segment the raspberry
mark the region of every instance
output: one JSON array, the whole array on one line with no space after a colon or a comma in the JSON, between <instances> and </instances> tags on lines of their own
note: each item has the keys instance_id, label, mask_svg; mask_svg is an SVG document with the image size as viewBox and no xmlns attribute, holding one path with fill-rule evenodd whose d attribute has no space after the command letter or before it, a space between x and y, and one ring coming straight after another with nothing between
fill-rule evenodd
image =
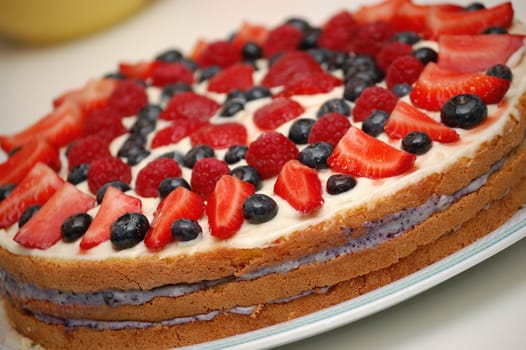
<instances>
[{"instance_id":1,"label":"raspberry","mask_svg":"<svg viewBox=\"0 0 526 350\"><path fill-rule=\"evenodd\" d=\"M269 69L262 82L262 85L269 88L284 85L296 75L301 74L315 72L323 72L323 69L309 53L298 51L292 51L284 54L275 61Z\"/></svg>"},{"instance_id":2,"label":"raspberry","mask_svg":"<svg viewBox=\"0 0 526 350\"><path fill-rule=\"evenodd\" d=\"M393 41L384 45L376 57L377 65L385 72L391 63L397 58L401 56L409 55L412 51L412 46L408 44L397 41Z\"/></svg>"},{"instance_id":3,"label":"raspberry","mask_svg":"<svg viewBox=\"0 0 526 350\"><path fill-rule=\"evenodd\" d=\"M386 83L388 88L390 89L397 84L404 83L411 85L417 81L424 67L423 63L415 57L410 55L407 55L396 58L388 68L386 72Z\"/></svg>"},{"instance_id":4,"label":"raspberry","mask_svg":"<svg viewBox=\"0 0 526 350\"><path fill-rule=\"evenodd\" d=\"M182 63L169 63L159 62L155 67L152 74L152 85L162 87L168 84L180 82L191 84L194 82L193 72Z\"/></svg>"},{"instance_id":5,"label":"raspberry","mask_svg":"<svg viewBox=\"0 0 526 350\"><path fill-rule=\"evenodd\" d=\"M267 179L277 175L285 163L292 159L296 159L299 153L299 152L295 144L289 139L281 133L274 131L270 131L260 135L255 141L250 144L245 156L247 164L251 166L257 170L262 179Z\"/></svg>"},{"instance_id":6,"label":"raspberry","mask_svg":"<svg viewBox=\"0 0 526 350\"><path fill-rule=\"evenodd\" d=\"M96 135L109 142L115 138L127 132L127 130L122 123L122 118L116 110L108 108L96 110L89 114L85 121L83 127L83 136Z\"/></svg>"},{"instance_id":7,"label":"raspberry","mask_svg":"<svg viewBox=\"0 0 526 350\"><path fill-rule=\"evenodd\" d=\"M91 135L79 139L73 142L67 153L68 163L68 169L70 170L81 164L88 164L99 158L112 156L109 149L109 144L107 141L96 135Z\"/></svg>"},{"instance_id":8,"label":"raspberry","mask_svg":"<svg viewBox=\"0 0 526 350\"><path fill-rule=\"evenodd\" d=\"M233 44L227 41L218 40L218 41L212 42L204 45L204 46L197 55L196 61L200 67L219 66L225 68L241 60L241 56L240 51L235 48Z\"/></svg>"},{"instance_id":9,"label":"raspberry","mask_svg":"<svg viewBox=\"0 0 526 350\"><path fill-rule=\"evenodd\" d=\"M103 185L111 181L121 181L129 185L132 177L131 172L131 168L119 158L115 157L105 157L103 158L99 158L93 161L90 166L88 171L87 178L89 190L94 194L96 194L99 188Z\"/></svg>"},{"instance_id":10,"label":"raspberry","mask_svg":"<svg viewBox=\"0 0 526 350\"><path fill-rule=\"evenodd\" d=\"M175 121L170 125L158 131L152 140L151 144L151 148L155 148L171 144L176 144L184 138L190 135L195 131L207 124L207 122L191 119L183 119Z\"/></svg>"},{"instance_id":11,"label":"raspberry","mask_svg":"<svg viewBox=\"0 0 526 350\"><path fill-rule=\"evenodd\" d=\"M325 142L332 144L334 146L335 146L351 125L350 121L345 115L333 112L326 114L317 120L313 125L309 134L308 139L308 143Z\"/></svg>"},{"instance_id":12,"label":"raspberry","mask_svg":"<svg viewBox=\"0 0 526 350\"><path fill-rule=\"evenodd\" d=\"M394 30L388 23L379 21L380 22L375 22L363 24L359 29L352 43L352 51L359 54L364 54L373 57L377 55L386 41L394 35Z\"/></svg>"},{"instance_id":13,"label":"raspberry","mask_svg":"<svg viewBox=\"0 0 526 350\"><path fill-rule=\"evenodd\" d=\"M206 200L213 191L217 182L222 175L230 174L230 169L226 162L213 158L202 158L196 162L193 168L191 178L191 184L192 190L202 196Z\"/></svg>"},{"instance_id":14,"label":"raspberry","mask_svg":"<svg viewBox=\"0 0 526 350\"><path fill-rule=\"evenodd\" d=\"M304 108L300 104L293 100L285 97L278 97L254 111L253 118L254 122L257 127L263 130L273 130L290 120L294 119L304 112Z\"/></svg>"},{"instance_id":15,"label":"raspberry","mask_svg":"<svg viewBox=\"0 0 526 350\"><path fill-rule=\"evenodd\" d=\"M108 106L115 111L122 117L132 116L138 113L142 107L143 107L149 102L144 87L135 81L129 80L123 80L118 83L115 89L108 99Z\"/></svg>"},{"instance_id":16,"label":"raspberry","mask_svg":"<svg viewBox=\"0 0 526 350\"><path fill-rule=\"evenodd\" d=\"M283 24L273 29L269 32L267 37L263 45L263 52L265 57L269 58L274 55L281 52L287 52L297 50L303 34L299 29L292 25L288 24Z\"/></svg>"},{"instance_id":17,"label":"raspberry","mask_svg":"<svg viewBox=\"0 0 526 350\"><path fill-rule=\"evenodd\" d=\"M182 172L178 162L171 158L160 157L150 162L142 169L138 172L135 184L135 190L138 195L145 197L158 197L158 188L160 184L165 178L176 177L181 177Z\"/></svg>"},{"instance_id":18,"label":"raspberry","mask_svg":"<svg viewBox=\"0 0 526 350\"><path fill-rule=\"evenodd\" d=\"M356 99L353 111L353 117L356 122L365 120L370 115L373 110L382 110L390 114L394 108L399 98L391 91L378 86L372 86L365 89L360 96Z\"/></svg>"},{"instance_id":19,"label":"raspberry","mask_svg":"<svg viewBox=\"0 0 526 350\"><path fill-rule=\"evenodd\" d=\"M338 51L350 51L353 38L359 27L358 25L352 16L348 11L341 11L329 19L325 24L318 40L318 45L321 47Z\"/></svg>"},{"instance_id":20,"label":"raspberry","mask_svg":"<svg viewBox=\"0 0 526 350\"><path fill-rule=\"evenodd\" d=\"M248 133L244 125L236 122L228 122L230 123L214 124L207 125L192 133L190 139L192 146L195 146L205 144L215 149L226 149L235 145L245 145L247 142Z\"/></svg>"},{"instance_id":21,"label":"raspberry","mask_svg":"<svg viewBox=\"0 0 526 350\"><path fill-rule=\"evenodd\" d=\"M243 63L238 63L221 71L216 74L209 80L208 91L220 93L227 93L234 89L247 90L254 86L253 77L254 67Z\"/></svg>"},{"instance_id":22,"label":"raspberry","mask_svg":"<svg viewBox=\"0 0 526 350\"><path fill-rule=\"evenodd\" d=\"M285 84L284 89L278 94L275 96L280 96L287 97L297 95L312 95L320 93L325 93L331 91L334 87L342 85L342 81L329 73L319 72L312 73L307 73L295 75L289 82Z\"/></svg>"},{"instance_id":23,"label":"raspberry","mask_svg":"<svg viewBox=\"0 0 526 350\"><path fill-rule=\"evenodd\" d=\"M159 116L160 119L169 120L178 120L185 119L198 120L204 122L208 121L208 119L214 115L221 106L215 101L209 98L190 91L179 93L172 97L165 108Z\"/></svg>"}]
</instances>

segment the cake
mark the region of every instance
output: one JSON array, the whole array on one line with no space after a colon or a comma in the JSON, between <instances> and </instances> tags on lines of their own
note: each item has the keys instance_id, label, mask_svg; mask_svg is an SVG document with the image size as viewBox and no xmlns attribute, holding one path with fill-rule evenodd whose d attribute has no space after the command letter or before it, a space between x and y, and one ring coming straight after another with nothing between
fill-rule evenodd
<instances>
[{"instance_id":1,"label":"cake","mask_svg":"<svg viewBox=\"0 0 526 350\"><path fill-rule=\"evenodd\" d=\"M296 17L269 27L244 22L230 39L198 41L189 55L173 49L139 62L121 62L115 72L95 79L54 99L52 111L26 130L0 137L0 144L9 157L0 167L0 226L0 278L8 320L16 330L46 348L168 348L200 343L272 325L331 306L397 280L455 252L500 226L526 202L525 138L526 132L525 28L515 20L511 2L494 6L418 5L407 0L389 0L379 4L339 11L317 27Z\"/></svg>"}]
</instances>

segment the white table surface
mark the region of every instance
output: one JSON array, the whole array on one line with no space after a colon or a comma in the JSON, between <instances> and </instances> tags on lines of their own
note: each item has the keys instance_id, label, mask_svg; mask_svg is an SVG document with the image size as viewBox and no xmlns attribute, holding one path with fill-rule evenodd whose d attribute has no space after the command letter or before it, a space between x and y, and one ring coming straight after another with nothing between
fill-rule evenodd
<instances>
[{"instance_id":1,"label":"white table surface","mask_svg":"<svg viewBox=\"0 0 526 350\"><path fill-rule=\"evenodd\" d=\"M124 22L109 29L73 42L53 46L27 47L0 39L0 133L4 134L20 130L50 110L51 100L65 90L83 85L89 77L96 77L116 69L116 63L124 60L133 61L150 58L167 48L176 47L188 51L198 37L212 39L224 37L245 20L272 25L280 22L292 14L302 15L317 24L338 10L347 7L353 10L358 4L373 1L299 0L262 0L256 1L230 0L216 1L194 0L165 0L150 3L143 11ZM499 254L454 278L405 302L356 322L329 332L281 347L282 350L311 349L459 349L526 349L526 240L522 240ZM526 1L513 0L516 15L526 22ZM484 4L491 5L501 1L485 0ZM423 0L415 0L419 3L428 3Z\"/></svg>"}]
</instances>

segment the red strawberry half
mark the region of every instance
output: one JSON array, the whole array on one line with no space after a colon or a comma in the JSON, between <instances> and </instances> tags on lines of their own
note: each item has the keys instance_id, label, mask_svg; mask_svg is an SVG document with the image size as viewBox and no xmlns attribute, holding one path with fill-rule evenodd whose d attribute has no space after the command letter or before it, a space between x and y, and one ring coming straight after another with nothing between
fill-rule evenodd
<instances>
[{"instance_id":1,"label":"red strawberry half","mask_svg":"<svg viewBox=\"0 0 526 350\"><path fill-rule=\"evenodd\" d=\"M236 177L229 175L223 175L218 181L212 194L208 200L205 210L207 215L211 233L215 237L221 239L226 239L232 237L241 227L244 221L243 210L243 202L250 196L256 192L253 185Z\"/></svg>"},{"instance_id":2,"label":"red strawberry half","mask_svg":"<svg viewBox=\"0 0 526 350\"><path fill-rule=\"evenodd\" d=\"M253 77L254 67L250 65L241 63L237 63L217 73L209 80L208 87L208 91L220 93L227 93L234 89L247 90L254 86Z\"/></svg>"},{"instance_id":3,"label":"red strawberry half","mask_svg":"<svg viewBox=\"0 0 526 350\"><path fill-rule=\"evenodd\" d=\"M398 9L392 19L391 23L397 31L409 31L417 33L425 32L427 19L431 11L442 12L457 12L461 10L461 6L449 4L434 4L432 5L416 4L411 1L404 1Z\"/></svg>"},{"instance_id":4,"label":"red strawberry half","mask_svg":"<svg viewBox=\"0 0 526 350\"><path fill-rule=\"evenodd\" d=\"M401 151L373 137L368 135L356 127L351 126L347 132L338 143L328 160L328 165L332 170L358 177L379 178L389 177L399 175L411 169L416 159L416 155Z\"/></svg>"},{"instance_id":5,"label":"red strawberry half","mask_svg":"<svg viewBox=\"0 0 526 350\"><path fill-rule=\"evenodd\" d=\"M265 41L268 35L268 29L263 26L254 24L247 22L243 22L239 29L232 40L232 44L236 50L241 51L242 48L246 43L251 42L255 43L261 46Z\"/></svg>"},{"instance_id":6,"label":"red strawberry half","mask_svg":"<svg viewBox=\"0 0 526 350\"><path fill-rule=\"evenodd\" d=\"M191 119L205 122L213 116L221 106L219 103L205 96L192 92L184 92L175 95L171 98L166 107L159 116L160 119L169 120Z\"/></svg>"},{"instance_id":7,"label":"red strawberry half","mask_svg":"<svg viewBox=\"0 0 526 350\"><path fill-rule=\"evenodd\" d=\"M397 139L405 137L410 132L418 131L426 133L432 140L445 143L454 142L460 139L456 131L435 120L411 105L400 100L386 122L384 129L387 134L391 137Z\"/></svg>"},{"instance_id":8,"label":"red strawberry half","mask_svg":"<svg viewBox=\"0 0 526 350\"><path fill-rule=\"evenodd\" d=\"M195 146L201 144L205 144L210 146L215 149L225 149L235 145L246 145L248 136L247 131L243 124L236 122L231 122L227 123L215 124L206 125L191 134L190 139L192 146Z\"/></svg>"},{"instance_id":9,"label":"red strawberry half","mask_svg":"<svg viewBox=\"0 0 526 350\"><path fill-rule=\"evenodd\" d=\"M284 85L297 75L307 73L323 72L321 67L311 55L305 52L297 51L293 51L284 54L275 61L269 69L262 82L262 85L268 87L274 87Z\"/></svg>"},{"instance_id":10,"label":"red strawberry half","mask_svg":"<svg viewBox=\"0 0 526 350\"><path fill-rule=\"evenodd\" d=\"M471 73L459 72L441 67L434 63L430 62L425 67L410 94L411 100L415 106L429 110L435 111L439 111L444 103L450 98L463 93L470 93L478 95L486 104L494 104L500 102L508 90L510 85L509 81L477 72Z\"/></svg>"},{"instance_id":11,"label":"red strawberry half","mask_svg":"<svg viewBox=\"0 0 526 350\"><path fill-rule=\"evenodd\" d=\"M286 83L283 90L275 96L288 97L298 95L312 95L331 91L333 88L341 85L342 81L331 74L323 72L310 72L312 73L307 73L295 75L290 81Z\"/></svg>"},{"instance_id":12,"label":"red strawberry half","mask_svg":"<svg viewBox=\"0 0 526 350\"><path fill-rule=\"evenodd\" d=\"M288 121L295 119L304 112L304 108L297 102L291 99L284 97L278 97L257 109L253 115L253 120L256 126L262 130L272 130L277 128Z\"/></svg>"},{"instance_id":13,"label":"red strawberry half","mask_svg":"<svg viewBox=\"0 0 526 350\"><path fill-rule=\"evenodd\" d=\"M171 230L171 226L174 221L178 219L188 219L197 220L203 215L204 209L204 203L202 197L195 193L181 186L172 191L159 205L144 242L147 247L151 250L158 250L162 248L173 240Z\"/></svg>"},{"instance_id":14,"label":"red strawberry half","mask_svg":"<svg viewBox=\"0 0 526 350\"><path fill-rule=\"evenodd\" d=\"M14 238L15 241L27 248L45 249L53 245L62 238L61 226L65 219L74 214L85 212L92 208L96 202L94 198L80 191L73 185L69 183L65 183L25 225L21 227Z\"/></svg>"},{"instance_id":15,"label":"red strawberry half","mask_svg":"<svg viewBox=\"0 0 526 350\"><path fill-rule=\"evenodd\" d=\"M316 170L309 167L296 160L290 160L282 168L276 180L274 187L274 192L279 196L284 199L296 210L305 215L310 214L317 210L322 206L324 202L322 194L322 186Z\"/></svg>"},{"instance_id":16,"label":"red strawberry half","mask_svg":"<svg viewBox=\"0 0 526 350\"><path fill-rule=\"evenodd\" d=\"M151 77L158 63L160 62L156 61L140 61L138 62L123 62L119 64L119 72L129 79L133 79L146 80Z\"/></svg>"},{"instance_id":17,"label":"red strawberry half","mask_svg":"<svg viewBox=\"0 0 526 350\"><path fill-rule=\"evenodd\" d=\"M170 125L162 129L157 132L152 140L151 144L151 148L155 148L171 144L176 144L184 138L191 135L195 131L203 126L208 124L208 122L197 119L182 119L175 121Z\"/></svg>"},{"instance_id":18,"label":"red strawberry half","mask_svg":"<svg viewBox=\"0 0 526 350\"><path fill-rule=\"evenodd\" d=\"M400 8L402 4L409 0L384 0L384 1L371 5L362 6L354 13L354 17L360 24L367 23L375 22L377 21L390 22L398 9Z\"/></svg>"}]
</instances>

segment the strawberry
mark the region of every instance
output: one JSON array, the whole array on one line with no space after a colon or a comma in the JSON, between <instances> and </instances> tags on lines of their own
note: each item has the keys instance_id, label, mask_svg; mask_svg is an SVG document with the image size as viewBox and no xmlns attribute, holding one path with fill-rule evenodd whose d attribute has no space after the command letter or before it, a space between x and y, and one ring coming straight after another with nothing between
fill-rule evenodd
<instances>
[{"instance_id":1,"label":"strawberry","mask_svg":"<svg viewBox=\"0 0 526 350\"><path fill-rule=\"evenodd\" d=\"M177 94L171 98L164 110L159 114L159 119L170 120L191 119L205 122L213 116L221 106L219 103L205 96L192 92L183 92Z\"/></svg>"},{"instance_id":2,"label":"strawberry","mask_svg":"<svg viewBox=\"0 0 526 350\"><path fill-rule=\"evenodd\" d=\"M398 31L408 31L418 33L422 33L425 31L427 18L431 11L456 12L460 11L462 7L457 5L447 4L426 5L422 4L416 4L411 1L404 1L397 9L391 21L392 26Z\"/></svg>"},{"instance_id":3,"label":"strawberry","mask_svg":"<svg viewBox=\"0 0 526 350\"><path fill-rule=\"evenodd\" d=\"M212 66L218 66L222 68L228 67L241 60L241 53L230 41L219 40L208 43L204 43L203 47L199 48L200 51L194 50L194 59L201 68Z\"/></svg>"},{"instance_id":4,"label":"strawberry","mask_svg":"<svg viewBox=\"0 0 526 350\"><path fill-rule=\"evenodd\" d=\"M182 63L177 62L173 63L163 62L158 62L154 67L151 74L152 78L152 85L159 87L163 87L168 84L179 82L183 82L189 84L193 84L194 80L193 72L186 66Z\"/></svg>"},{"instance_id":5,"label":"strawberry","mask_svg":"<svg viewBox=\"0 0 526 350\"><path fill-rule=\"evenodd\" d=\"M208 145L215 149L226 149L235 145L243 145L247 144L248 138L248 134L246 128L243 124L236 122L226 122L228 123L214 124L210 124L202 127L191 134L190 139L192 146L196 146L202 144Z\"/></svg>"},{"instance_id":6,"label":"strawberry","mask_svg":"<svg viewBox=\"0 0 526 350\"><path fill-rule=\"evenodd\" d=\"M119 65L119 72L129 79L148 80L153 74L153 72L159 63L158 61L140 61L136 62L121 62Z\"/></svg>"},{"instance_id":7,"label":"strawberry","mask_svg":"<svg viewBox=\"0 0 526 350\"><path fill-rule=\"evenodd\" d=\"M311 95L329 92L335 87L342 85L342 81L331 74L323 72L313 72L309 73L297 74L289 81L285 85L282 91L275 96L282 97L288 97L298 95Z\"/></svg>"},{"instance_id":8,"label":"strawberry","mask_svg":"<svg viewBox=\"0 0 526 350\"><path fill-rule=\"evenodd\" d=\"M92 208L96 202L94 198L80 191L73 185L69 183L65 183L61 188L57 190L34 216L22 227L19 230L14 237L15 241L27 248L46 249L54 244L62 238L61 226L65 219L74 214L85 212Z\"/></svg>"},{"instance_id":9,"label":"strawberry","mask_svg":"<svg viewBox=\"0 0 526 350\"><path fill-rule=\"evenodd\" d=\"M97 213L88 229L80 241L80 249L89 249L97 245L110 239L111 225L115 221L121 216L127 213L140 213L142 209L142 203L140 199L126 194L114 187L110 186L107 189Z\"/></svg>"},{"instance_id":10,"label":"strawberry","mask_svg":"<svg viewBox=\"0 0 526 350\"><path fill-rule=\"evenodd\" d=\"M350 51L352 39L358 29L358 25L352 15L352 14L347 11L343 10L333 16L324 24L319 38L317 42L319 46L327 49L341 51Z\"/></svg>"},{"instance_id":11,"label":"strawberry","mask_svg":"<svg viewBox=\"0 0 526 350\"><path fill-rule=\"evenodd\" d=\"M243 22L241 26L233 38L232 43L236 50L241 51L242 48L246 43L251 42L258 44L260 46L262 46L266 39L268 35L268 29L264 26L252 24L248 22Z\"/></svg>"},{"instance_id":12,"label":"strawberry","mask_svg":"<svg viewBox=\"0 0 526 350\"><path fill-rule=\"evenodd\" d=\"M294 159L289 161L284 165L279 174L274 185L274 192L289 203L292 207L304 215L310 214L321 208L324 202L322 194L322 186L316 170L309 167Z\"/></svg>"},{"instance_id":13,"label":"strawberry","mask_svg":"<svg viewBox=\"0 0 526 350\"><path fill-rule=\"evenodd\" d=\"M506 64L509 58L520 48L525 44L525 35L504 34L488 35L481 34L479 35L443 35L438 39L439 46L438 65L444 68L466 72L484 71L493 66L499 64Z\"/></svg>"},{"instance_id":14,"label":"strawberry","mask_svg":"<svg viewBox=\"0 0 526 350\"><path fill-rule=\"evenodd\" d=\"M415 155L397 149L373 137L368 135L357 127L351 126L345 135L340 140L333 152L329 157L327 163L332 170L357 177L382 178L399 175L411 169L416 159Z\"/></svg>"},{"instance_id":15,"label":"strawberry","mask_svg":"<svg viewBox=\"0 0 526 350\"><path fill-rule=\"evenodd\" d=\"M324 71L321 67L311 55L305 52L297 51L293 51L284 54L275 61L269 69L262 82L262 85L269 88L284 85L292 79L296 75L305 73L322 72Z\"/></svg>"},{"instance_id":16,"label":"strawberry","mask_svg":"<svg viewBox=\"0 0 526 350\"><path fill-rule=\"evenodd\" d=\"M159 204L148 232L146 235L144 242L147 248L151 250L159 250L173 240L171 230L171 225L175 220L184 218L188 219L197 220L204 214L204 203L202 198L197 194L181 186L174 190Z\"/></svg>"},{"instance_id":17,"label":"strawberry","mask_svg":"<svg viewBox=\"0 0 526 350\"><path fill-rule=\"evenodd\" d=\"M449 99L454 96L465 93L470 93L478 95L486 104L494 104L500 102L509 88L510 84L508 80L503 79L477 72L471 73L459 72L441 67L431 61L425 67L410 94L411 100L415 106L429 110L435 111L439 111L444 103Z\"/></svg>"},{"instance_id":18,"label":"strawberry","mask_svg":"<svg viewBox=\"0 0 526 350\"><path fill-rule=\"evenodd\" d=\"M301 39L303 35L301 30L290 24L283 24L279 26L270 30L265 41L262 46L263 50L264 57L269 58L275 54L294 51L298 49Z\"/></svg>"},{"instance_id":19,"label":"strawberry","mask_svg":"<svg viewBox=\"0 0 526 350\"><path fill-rule=\"evenodd\" d=\"M498 26L508 28L512 23L514 15L513 7L510 1L505 3L489 8L469 12L463 11L454 12L450 11L444 11L439 8L432 8L429 12L426 22L426 31L425 36L432 39L435 39L444 34L480 34L485 29L492 26Z\"/></svg>"},{"instance_id":20,"label":"strawberry","mask_svg":"<svg viewBox=\"0 0 526 350\"><path fill-rule=\"evenodd\" d=\"M395 108L392 112L385 125L384 130L391 137L397 139L404 138L409 132L418 131L426 133L432 140L444 143L455 142L460 138L456 131L433 119L426 114L409 104L400 100L399 100Z\"/></svg>"},{"instance_id":21,"label":"strawberry","mask_svg":"<svg viewBox=\"0 0 526 350\"><path fill-rule=\"evenodd\" d=\"M14 184L19 183L34 166L39 162L47 165L57 172L61 167L61 162L59 156L59 152L53 147L43 138L36 137L23 146L3 163L0 164L0 185L9 183Z\"/></svg>"},{"instance_id":22,"label":"strawberry","mask_svg":"<svg viewBox=\"0 0 526 350\"><path fill-rule=\"evenodd\" d=\"M204 126L208 124L208 122L195 119L181 119L173 122L168 126L162 129L157 132L152 140L151 144L151 148L155 148L171 144L176 144L186 137L191 135L195 131Z\"/></svg>"},{"instance_id":23,"label":"strawberry","mask_svg":"<svg viewBox=\"0 0 526 350\"><path fill-rule=\"evenodd\" d=\"M42 205L64 184L64 180L59 177L53 170L43 163L37 163L20 182L6 199L0 202L0 228L6 228L17 222L25 209L33 205Z\"/></svg>"},{"instance_id":24,"label":"strawberry","mask_svg":"<svg viewBox=\"0 0 526 350\"><path fill-rule=\"evenodd\" d=\"M277 128L288 121L295 119L305 111L303 107L297 102L291 99L284 97L278 97L257 109L253 115L253 120L255 125L262 130L273 130Z\"/></svg>"},{"instance_id":25,"label":"strawberry","mask_svg":"<svg viewBox=\"0 0 526 350\"><path fill-rule=\"evenodd\" d=\"M354 14L355 20L361 24L374 22L381 21L386 22L390 22L396 12L400 7L404 3L409 0L385 0L376 4L364 6L360 7Z\"/></svg>"},{"instance_id":26,"label":"strawberry","mask_svg":"<svg viewBox=\"0 0 526 350\"><path fill-rule=\"evenodd\" d=\"M62 104L51 112L43 117L34 124L19 132L8 136L0 136L0 144L3 149L8 152L15 148L23 145L38 137L42 137L46 139L48 143L52 145L56 148L62 147L68 144L75 139L82 135L82 128L83 126L81 112L76 104L68 101Z\"/></svg>"},{"instance_id":27,"label":"strawberry","mask_svg":"<svg viewBox=\"0 0 526 350\"><path fill-rule=\"evenodd\" d=\"M212 236L221 239L226 239L232 237L241 227L244 221L243 208L244 201L251 195L256 192L253 185L234 176L228 175L223 175L218 181L206 205L205 209L210 229Z\"/></svg>"},{"instance_id":28,"label":"strawberry","mask_svg":"<svg viewBox=\"0 0 526 350\"><path fill-rule=\"evenodd\" d=\"M254 68L253 66L241 63L237 63L215 74L209 81L207 89L212 92L223 93L227 93L234 89L243 90L247 90L254 86L253 78Z\"/></svg>"}]
</instances>

